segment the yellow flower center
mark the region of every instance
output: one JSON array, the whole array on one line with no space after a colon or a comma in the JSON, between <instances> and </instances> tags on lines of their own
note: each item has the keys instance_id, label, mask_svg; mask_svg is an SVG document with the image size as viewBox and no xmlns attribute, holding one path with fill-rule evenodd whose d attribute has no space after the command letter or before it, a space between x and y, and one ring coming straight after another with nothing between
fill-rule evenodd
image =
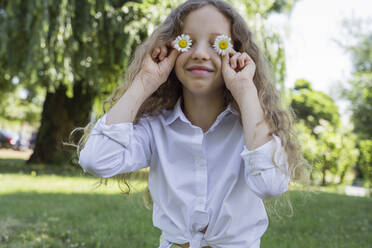
<instances>
[{"instance_id":1,"label":"yellow flower center","mask_svg":"<svg viewBox=\"0 0 372 248\"><path fill-rule=\"evenodd\" d=\"M220 41L219 44L219 48L224 50L225 49L228 47L228 43L225 41Z\"/></svg>"},{"instance_id":2,"label":"yellow flower center","mask_svg":"<svg viewBox=\"0 0 372 248\"><path fill-rule=\"evenodd\" d=\"M179 45L182 49L183 48L187 47L187 41L183 40L181 40L179 41Z\"/></svg>"}]
</instances>

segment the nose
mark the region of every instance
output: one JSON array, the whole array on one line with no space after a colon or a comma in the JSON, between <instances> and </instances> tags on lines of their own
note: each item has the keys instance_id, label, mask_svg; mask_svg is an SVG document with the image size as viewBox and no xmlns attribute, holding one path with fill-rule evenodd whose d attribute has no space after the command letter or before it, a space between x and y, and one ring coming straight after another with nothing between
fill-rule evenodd
<instances>
[{"instance_id":1,"label":"nose","mask_svg":"<svg viewBox=\"0 0 372 248\"><path fill-rule=\"evenodd\" d=\"M209 56L208 50L209 48L207 44L199 43L198 44L194 44L192 48L192 56L191 54L192 59L197 60L209 60L210 58L210 54Z\"/></svg>"}]
</instances>

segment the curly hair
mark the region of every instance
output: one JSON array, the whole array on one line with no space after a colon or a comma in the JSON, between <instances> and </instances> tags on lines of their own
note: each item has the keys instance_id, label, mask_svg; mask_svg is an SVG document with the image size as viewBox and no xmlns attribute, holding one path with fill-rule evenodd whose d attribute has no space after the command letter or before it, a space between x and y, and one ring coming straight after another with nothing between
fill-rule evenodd
<instances>
[{"instance_id":1,"label":"curly hair","mask_svg":"<svg viewBox=\"0 0 372 248\"><path fill-rule=\"evenodd\" d=\"M107 104L109 109L114 105L131 85L135 77L139 72L145 57L153 49L161 44L169 43L182 33L184 24L182 20L191 12L207 5L211 5L218 9L231 23L232 40L234 49L240 52L246 52L253 60L256 65L256 71L253 80L257 89L259 100L263 110L264 115L264 119L268 124L272 132L279 136L288 158L289 170L291 184L300 186L309 189L311 167L302 156L301 149L297 139L294 127L295 119L295 115L290 106L284 107L281 101L281 97L273 82L273 76L266 59L254 40L253 35L242 16L229 4L221 0L188 0L172 10L170 14L136 50L128 68L123 85L115 89L111 96L106 99L103 104L103 111L106 113ZM133 123L136 124L144 114L157 115L163 109L172 109L176 103L178 98L182 95L182 86L173 69L166 82L161 85L151 96L146 99L139 109L137 114ZM81 128L84 132L76 147L79 154L87 139L92 128L97 120L93 120L85 128ZM224 93L225 104L230 103L238 111L240 124L242 124L241 114L237 103L234 99L229 91L225 86ZM137 172L132 172L114 176L118 181L119 185L123 183L127 186L127 190L122 192L129 194L131 188L127 180L133 177L130 175ZM272 198L263 201L270 211L277 212L278 202L271 203ZM149 199L148 203L153 203L148 188L144 193ZM283 195L292 211L292 206L286 193ZM100 185L104 179L107 184L107 178L101 178Z\"/></svg>"}]
</instances>

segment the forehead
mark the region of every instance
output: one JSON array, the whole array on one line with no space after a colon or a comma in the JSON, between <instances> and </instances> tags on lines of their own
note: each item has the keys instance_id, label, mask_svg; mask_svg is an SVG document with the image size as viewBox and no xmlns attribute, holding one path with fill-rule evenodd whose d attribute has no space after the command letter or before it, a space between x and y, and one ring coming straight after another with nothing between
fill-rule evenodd
<instances>
[{"instance_id":1,"label":"forehead","mask_svg":"<svg viewBox=\"0 0 372 248\"><path fill-rule=\"evenodd\" d=\"M230 36L231 36L231 25L229 19L222 14L218 9L213 6L208 5L191 12L185 17L184 22L183 29L183 33L186 33L197 36L207 35L212 36L216 36L220 34L224 34Z\"/></svg>"}]
</instances>

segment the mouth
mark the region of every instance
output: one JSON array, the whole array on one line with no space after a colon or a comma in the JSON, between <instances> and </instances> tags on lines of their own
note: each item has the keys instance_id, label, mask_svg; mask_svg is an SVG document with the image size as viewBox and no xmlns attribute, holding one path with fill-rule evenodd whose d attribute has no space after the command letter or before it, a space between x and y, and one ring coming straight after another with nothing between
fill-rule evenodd
<instances>
[{"instance_id":1,"label":"mouth","mask_svg":"<svg viewBox=\"0 0 372 248\"><path fill-rule=\"evenodd\" d=\"M214 71L213 70L207 67L203 66L193 66L189 68L186 70L192 74L192 75L199 76L205 76L210 74Z\"/></svg>"},{"instance_id":2,"label":"mouth","mask_svg":"<svg viewBox=\"0 0 372 248\"><path fill-rule=\"evenodd\" d=\"M192 74L198 76L205 76L211 74L212 72L204 70L199 70L195 69L193 70L187 70Z\"/></svg>"}]
</instances>

